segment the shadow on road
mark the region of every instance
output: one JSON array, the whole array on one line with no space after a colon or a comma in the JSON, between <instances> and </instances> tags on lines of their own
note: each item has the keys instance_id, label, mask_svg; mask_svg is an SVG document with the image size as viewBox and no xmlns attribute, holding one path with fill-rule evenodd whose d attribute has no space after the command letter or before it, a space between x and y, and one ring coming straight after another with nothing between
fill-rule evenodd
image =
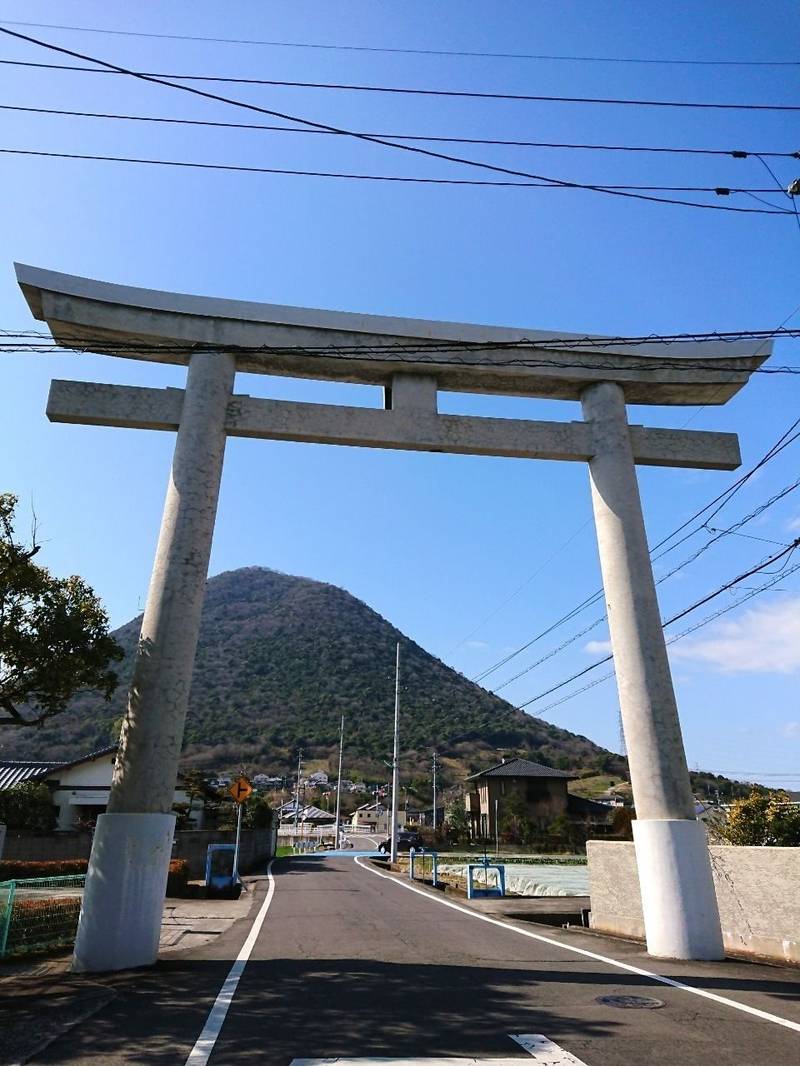
<instances>
[{"instance_id":1,"label":"shadow on road","mask_svg":"<svg viewBox=\"0 0 800 1066\"><path fill-rule=\"evenodd\" d=\"M384 963L360 959L302 961L279 959L266 962L251 961L242 979L212 1061L226 1064L253 1063L286 1066L294 1057L481 1055L517 1055L508 1033L532 1032L589 1037L614 1034L618 1022L579 1020L549 1003L550 995L540 995L542 1006L531 1009L531 992L553 976L503 968L474 969L462 966ZM218 961L167 962L150 971L108 982L116 986L117 996L88 1022L33 1059L33 1063L145 1063L161 1066L183 1064L231 964Z\"/></svg>"}]
</instances>

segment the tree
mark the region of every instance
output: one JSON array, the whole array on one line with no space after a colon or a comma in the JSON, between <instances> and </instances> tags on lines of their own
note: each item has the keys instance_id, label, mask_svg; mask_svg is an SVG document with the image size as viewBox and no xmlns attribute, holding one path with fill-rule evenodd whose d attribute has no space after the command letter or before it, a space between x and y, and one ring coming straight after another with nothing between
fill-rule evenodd
<instances>
[{"instance_id":1,"label":"tree","mask_svg":"<svg viewBox=\"0 0 800 1066\"><path fill-rule=\"evenodd\" d=\"M23 781L0 793L0 823L5 823L9 830L49 833L56 827L57 814L50 791L46 784L40 781Z\"/></svg>"},{"instance_id":2,"label":"tree","mask_svg":"<svg viewBox=\"0 0 800 1066\"><path fill-rule=\"evenodd\" d=\"M107 614L91 588L79 577L56 578L32 561L39 549L34 536L30 547L15 540L14 517L17 499L13 494L0 494L0 724L19 726L37 725L66 709L73 696L82 689L96 689L108 700L117 686L118 678L111 665L123 658L123 651L109 634Z\"/></svg>"},{"instance_id":3,"label":"tree","mask_svg":"<svg viewBox=\"0 0 800 1066\"><path fill-rule=\"evenodd\" d=\"M462 842L467 840L469 836L469 824L465 809L464 796L457 796L446 806L446 815L445 828L448 834L457 842Z\"/></svg>"},{"instance_id":4,"label":"tree","mask_svg":"<svg viewBox=\"0 0 800 1066\"><path fill-rule=\"evenodd\" d=\"M736 800L732 803L726 820L721 820L713 824L712 830L715 835L730 844L742 846L778 846L789 847L800 846L800 808L791 803L787 794L782 792L769 792L764 789L754 788L746 798Z\"/></svg>"},{"instance_id":5,"label":"tree","mask_svg":"<svg viewBox=\"0 0 800 1066\"><path fill-rule=\"evenodd\" d=\"M179 785L189 798L189 802L186 813L186 818L189 824L185 828L193 828L194 824L191 820L195 799L204 797L209 791L205 776L202 771L196 768L191 768L179 774Z\"/></svg>"}]
</instances>

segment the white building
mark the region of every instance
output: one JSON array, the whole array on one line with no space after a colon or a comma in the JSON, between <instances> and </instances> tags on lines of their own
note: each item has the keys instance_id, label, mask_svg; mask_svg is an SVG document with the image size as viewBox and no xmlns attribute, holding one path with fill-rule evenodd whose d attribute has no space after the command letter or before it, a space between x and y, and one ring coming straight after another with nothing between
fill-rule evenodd
<instances>
[{"instance_id":1,"label":"white building","mask_svg":"<svg viewBox=\"0 0 800 1066\"><path fill-rule=\"evenodd\" d=\"M51 789L53 803L58 809L57 831L68 831L95 821L98 815L104 813L107 806L117 748L116 744L75 760L58 762L0 761L0 790L5 790L23 781L41 781ZM203 799L195 797L192 806L191 818L195 828L202 828L204 811ZM190 804L190 796L180 786L180 776L174 797L175 804Z\"/></svg>"}]
</instances>

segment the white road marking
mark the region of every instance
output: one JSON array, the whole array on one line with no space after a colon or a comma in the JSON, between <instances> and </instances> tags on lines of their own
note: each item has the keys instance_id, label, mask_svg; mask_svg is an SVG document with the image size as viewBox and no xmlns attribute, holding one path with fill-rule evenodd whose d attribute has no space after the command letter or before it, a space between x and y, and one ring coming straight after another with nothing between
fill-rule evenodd
<instances>
[{"instance_id":1,"label":"white road marking","mask_svg":"<svg viewBox=\"0 0 800 1066\"><path fill-rule=\"evenodd\" d=\"M657 983L687 992L800 1033L800 1023L795 1022L730 999L704 989L686 985L681 982L558 940L504 922L428 892L403 880L399 880L370 866L366 866L357 857L353 860L362 868L405 889L416 893L428 900L451 908L473 918L543 943L605 964L611 967L644 977Z\"/></svg>"},{"instance_id":2,"label":"white road marking","mask_svg":"<svg viewBox=\"0 0 800 1066\"><path fill-rule=\"evenodd\" d=\"M364 1057L334 1057L330 1058L298 1058L291 1060L290 1066L391 1066L442 1066L529 1066L530 1059L518 1057L512 1058L488 1058L480 1059L469 1057L422 1057L418 1058ZM572 1059L572 1064L579 1061ZM570 1059L562 1061L567 1064ZM542 1059L543 1064L547 1061Z\"/></svg>"},{"instance_id":3,"label":"white road marking","mask_svg":"<svg viewBox=\"0 0 800 1066\"><path fill-rule=\"evenodd\" d=\"M540 1066L588 1066L584 1062L562 1048L541 1034L521 1034L510 1037L526 1050Z\"/></svg>"},{"instance_id":4,"label":"white road marking","mask_svg":"<svg viewBox=\"0 0 800 1066\"><path fill-rule=\"evenodd\" d=\"M248 935L222 986L208 1015L204 1028L186 1060L185 1066L205 1066L208 1062L225 1020L240 979L260 933L275 892L275 882L272 874L273 858L266 869L269 882L267 894Z\"/></svg>"}]
</instances>

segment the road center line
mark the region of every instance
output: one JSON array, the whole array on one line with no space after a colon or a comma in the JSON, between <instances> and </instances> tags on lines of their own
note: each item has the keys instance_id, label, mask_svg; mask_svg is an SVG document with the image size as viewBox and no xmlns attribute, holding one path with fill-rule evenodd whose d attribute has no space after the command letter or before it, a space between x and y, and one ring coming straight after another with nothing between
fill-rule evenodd
<instances>
[{"instance_id":1,"label":"road center line","mask_svg":"<svg viewBox=\"0 0 800 1066\"><path fill-rule=\"evenodd\" d=\"M428 900L454 909L470 917L543 943L605 964L611 967L644 977L658 983L687 992L800 1033L800 1024L722 996L704 989L695 987L614 959L557 940L501 921L473 910L447 899L441 898L415 886L366 865L355 856L354 862L364 869L403 888L416 893Z\"/></svg>"},{"instance_id":2,"label":"road center line","mask_svg":"<svg viewBox=\"0 0 800 1066\"><path fill-rule=\"evenodd\" d=\"M206 1020L204 1028L186 1060L185 1066L205 1066L208 1062L225 1020L240 979L260 933L275 892L275 881L272 873L273 859L268 863L267 872L269 884L265 899L241 948L214 1002Z\"/></svg>"}]
</instances>

